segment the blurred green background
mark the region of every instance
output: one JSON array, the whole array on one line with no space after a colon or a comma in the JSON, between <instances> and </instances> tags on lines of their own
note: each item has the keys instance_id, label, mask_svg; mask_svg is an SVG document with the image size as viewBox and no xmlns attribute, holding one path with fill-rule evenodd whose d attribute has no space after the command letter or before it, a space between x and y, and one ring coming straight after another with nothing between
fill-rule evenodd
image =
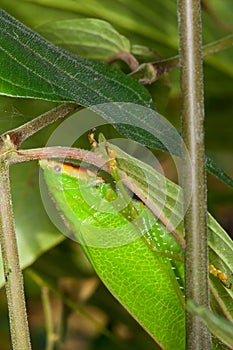
<instances>
[{"instance_id":1,"label":"blurred green background","mask_svg":"<svg viewBox=\"0 0 233 350\"><path fill-rule=\"evenodd\" d=\"M64 307L68 315L68 335L62 350L124 349L147 350L158 348L154 342L108 292L98 279L76 243L65 240L59 234L47 217L39 198L38 177L37 164L13 165L11 173L13 196L17 231L26 233L28 237L35 235L47 235L51 247L61 241L59 245L45 253L32 265L33 271L41 276L50 284L58 288L62 293L66 293L70 299L77 301L81 308L99 320L101 330L97 330L93 323L86 317ZM85 18L99 18L108 21L121 34L128 38L131 45L143 45L149 48L157 57L168 58L177 54L178 41L177 22L177 5L175 0L80 0L34 0L28 1L0 0L0 7L36 31L41 31L44 26L59 20ZM229 175L233 177L233 63L233 47L206 58L204 64L206 128L206 151ZM207 44L233 33L233 0L202 0L203 42ZM148 87L158 111L180 130L180 106L179 71L176 69L167 74ZM0 129L1 133L20 125L52 107L51 102L0 97ZM213 177L208 175L208 200L209 210L233 238L233 190ZM33 350L45 350L45 336L44 317L41 302L41 289L33 278L32 271L26 270L25 276L30 325L32 332ZM0 293L0 328L1 350L10 350L7 315L4 288ZM40 132L22 145L26 148L44 146L52 130L60 123L58 122ZM52 308L56 325L59 324L62 306L60 298L50 293ZM158 155L168 177L177 180L169 155ZM84 289L83 296L79 296Z\"/></svg>"}]
</instances>

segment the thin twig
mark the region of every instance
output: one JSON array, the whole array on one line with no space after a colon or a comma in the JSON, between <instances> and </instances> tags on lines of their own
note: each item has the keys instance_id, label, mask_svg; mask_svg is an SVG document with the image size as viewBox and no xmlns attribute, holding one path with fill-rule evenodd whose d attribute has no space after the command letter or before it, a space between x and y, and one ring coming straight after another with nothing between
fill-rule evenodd
<instances>
[{"instance_id":1,"label":"thin twig","mask_svg":"<svg viewBox=\"0 0 233 350\"><path fill-rule=\"evenodd\" d=\"M181 56L177 55L166 59L160 59L154 62L150 63L150 66L154 67L155 72L154 77L155 77L153 81L157 80L160 76L180 66L180 57ZM230 34L218 40L208 44L204 45L202 49L202 53L203 57L206 57L218 52L220 52L224 50L233 46L233 34ZM132 72L130 76L136 76L136 72ZM150 83L152 82L151 80Z\"/></svg>"},{"instance_id":2,"label":"thin twig","mask_svg":"<svg viewBox=\"0 0 233 350\"><path fill-rule=\"evenodd\" d=\"M12 346L14 350L31 350L30 340L27 317L25 305L25 302L22 273L19 265L19 261L17 245L15 232L11 198L9 175L9 166L3 156L0 160L0 191L1 195L0 204L0 237L3 263L4 267L5 281L10 323Z\"/></svg>"},{"instance_id":3,"label":"thin twig","mask_svg":"<svg viewBox=\"0 0 233 350\"><path fill-rule=\"evenodd\" d=\"M58 340L56 344L56 350L58 350L62 348L62 344L65 342L68 331L68 318L71 312L71 308L62 301L64 300L61 300L61 305L60 322L59 329Z\"/></svg>"},{"instance_id":4,"label":"thin twig","mask_svg":"<svg viewBox=\"0 0 233 350\"><path fill-rule=\"evenodd\" d=\"M31 161L32 160L37 160L51 158L58 158L64 161L67 159L74 159L82 161L86 163L92 164L104 170L108 171L108 162L105 162L103 158L97 153L82 149L78 148L65 147L59 146L55 146L51 147L48 147L32 149L22 150L15 151L8 155L9 159L9 164L14 164Z\"/></svg>"},{"instance_id":5,"label":"thin twig","mask_svg":"<svg viewBox=\"0 0 233 350\"><path fill-rule=\"evenodd\" d=\"M1 142L4 143L7 136L15 146L16 149L18 149L22 142L43 128L59 119L65 117L69 113L78 110L82 109L83 107L79 105L71 103L64 103L53 109L37 117L17 128L9 131L5 133L1 136Z\"/></svg>"},{"instance_id":6,"label":"thin twig","mask_svg":"<svg viewBox=\"0 0 233 350\"><path fill-rule=\"evenodd\" d=\"M186 201L186 195L192 188L192 197L189 203L184 204L189 207L184 219L186 244L185 273L185 290L186 302L190 299L195 301L199 305L209 307L208 264L207 214L206 193L205 157L204 134L204 108L203 85L202 51L201 40L202 31L201 24L201 11L200 0L179 0L179 27L181 79L182 105L182 124L183 138L189 153L191 161L191 167L185 155L183 160L184 180L184 201ZM209 350L212 348L211 343L211 336L205 325L195 316L187 312L186 315L186 350L196 349L203 350Z\"/></svg>"},{"instance_id":7,"label":"thin twig","mask_svg":"<svg viewBox=\"0 0 233 350\"><path fill-rule=\"evenodd\" d=\"M53 350L54 346L54 344L56 340L53 327L53 321L51 309L49 294L49 290L46 286L42 286L41 291L42 302L44 311L45 318L46 332L46 350Z\"/></svg>"},{"instance_id":8,"label":"thin twig","mask_svg":"<svg viewBox=\"0 0 233 350\"><path fill-rule=\"evenodd\" d=\"M108 59L106 63L111 64L118 60L120 60L126 63L132 71L136 70L138 68L139 64L136 58L131 54L127 52L120 52L118 53L110 58L111 59Z\"/></svg>"},{"instance_id":9,"label":"thin twig","mask_svg":"<svg viewBox=\"0 0 233 350\"><path fill-rule=\"evenodd\" d=\"M205 57L224 50L233 46L233 34L230 34L218 40L211 43L207 44L203 46L203 57Z\"/></svg>"}]
</instances>

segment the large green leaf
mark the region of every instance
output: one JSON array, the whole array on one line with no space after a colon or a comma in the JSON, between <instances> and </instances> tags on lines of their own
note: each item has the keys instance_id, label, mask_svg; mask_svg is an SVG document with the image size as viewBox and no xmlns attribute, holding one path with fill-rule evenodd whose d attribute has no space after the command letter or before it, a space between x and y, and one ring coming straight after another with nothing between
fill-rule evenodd
<instances>
[{"instance_id":1,"label":"large green leaf","mask_svg":"<svg viewBox=\"0 0 233 350\"><path fill-rule=\"evenodd\" d=\"M1 93L11 96L26 97L32 98L34 97L54 101L69 101L78 103L87 106L91 106L102 103L123 101L135 103L152 108L151 98L147 91L135 81L122 73L103 64L95 62L88 61L78 56L69 53L51 44L47 41L1 10L0 15L0 52L1 56L0 77L0 89Z\"/></svg>"}]
</instances>

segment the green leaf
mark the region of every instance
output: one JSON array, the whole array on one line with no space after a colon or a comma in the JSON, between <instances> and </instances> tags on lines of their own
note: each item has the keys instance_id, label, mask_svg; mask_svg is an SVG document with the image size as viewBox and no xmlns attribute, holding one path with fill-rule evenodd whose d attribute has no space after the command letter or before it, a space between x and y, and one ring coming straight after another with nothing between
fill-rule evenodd
<instances>
[{"instance_id":1,"label":"green leaf","mask_svg":"<svg viewBox=\"0 0 233 350\"><path fill-rule=\"evenodd\" d=\"M198 316L206 325L212 333L214 335L217 337L228 346L232 349L233 343L233 336L232 338L233 330L233 323L229 321L224 318L217 315L211 312L211 311L204 307L198 306L193 302L192 301L188 301L187 305L187 309L192 313Z\"/></svg>"},{"instance_id":2,"label":"green leaf","mask_svg":"<svg viewBox=\"0 0 233 350\"><path fill-rule=\"evenodd\" d=\"M136 1L128 0L123 2L118 0L117 1L101 0L89 0L88 2L84 0L75 1L69 0L64 1L60 0L52 1L54 0L30 0L30 2L51 8L60 9L64 11L72 11L83 16L102 18L110 22L117 27L120 27L125 30L133 32L156 41L160 41L172 47L176 47L177 43L176 9L176 5L173 0L167 0L166 2L159 0L156 4L150 0L143 1L137 0ZM167 18L168 22L164 25L163 17Z\"/></svg>"},{"instance_id":3,"label":"green leaf","mask_svg":"<svg viewBox=\"0 0 233 350\"><path fill-rule=\"evenodd\" d=\"M123 52L130 53L130 43L128 39L117 32L110 24L103 20L87 18L83 18L81 19L77 19L58 21L51 22L38 27L37 28L40 34L56 45L68 50L83 57L95 60L106 60L118 53Z\"/></svg>"},{"instance_id":4,"label":"green leaf","mask_svg":"<svg viewBox=\"0 0 233 350\"><path fill-rule=\"evenodd\" d=\"M220 179L231 187L233 187L233 179L228 176L211 158L207 157L206 158L206 166L209 172L210 173L216 177Z\"/></svg>"},{"instance_id":5,"label":"green leaf","mask_svg":"<svg viewBox=\"0 0 233 350\"><path fill-rule=\"evenodd\" d=\"M11 96L35 98L39 98L54 101L69 101L88 106L109 102L118 102L122 101L136 103L149 107L152 107L151 97L146 90L135 81L119 71L100 63L89 61L58 48L47 41L1 10L0 13L0 50L1 55L0 78L0 89L1 93Z\"/></svg>"},{"instance_id":6,"label":"green leaf","mask_svg":"<svg viewBox=\"0 0 233 350\"><path fill-rule=\"evenodd\" d=\"M214 311L219 312L219 307L224 311L220 313L222 316L226 316L233 321L233 290L232 286L233 282L232 274L233 268L233 261L232 256L233 246L233 242L232 240L214 218L209 214L208 219L208 236L209 256L209 260L214 266L225 274L228 278L226 286L222 283L221 283L219 279L212 275L210 275L210 282L212 292L214 289L214 295L212 299L211 305Z\"/></svg>"}]
</instances>

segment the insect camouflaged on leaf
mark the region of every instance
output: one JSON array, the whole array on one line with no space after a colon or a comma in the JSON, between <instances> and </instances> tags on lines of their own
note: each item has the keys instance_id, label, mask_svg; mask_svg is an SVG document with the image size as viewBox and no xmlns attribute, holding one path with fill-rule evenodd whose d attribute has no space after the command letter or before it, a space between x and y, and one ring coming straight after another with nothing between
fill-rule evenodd
<instances>
[{"instance_id":1,"label":"insect camouflaged on leaf","mask_svg":"<svg viewBox=\"0 0 233 350\"><path fill-rule=\"evenodd\" d=\"M210 264L209 267L209 273L213 275L219 279L226 288L230 289L232 286L232 285L229 281L228 283L228 278L226 274L220 270L216 268L213 264Z\"/></svg>"},{"instance_id":2,"label":"insect camouflaged on leaf","mask_svg":"<svg viewBox=\"0 0 233 350\"><path fill-rule=\"evenodd\" d=\"M132 207L127 207L125 199L129 198L129 193L124 197L118 183L119 154L118 152L112 168L115 182L106 182L104 178L97 176L93 171L68 164L64 164L52 161L43 160L39 163L44 170L45 178L52 196L63 216L70 224L71 228L97 273L110 290L153 337L157 339L159 343L163 343L163 336L160 332L164 326L164 318L169 321L169 332L172 333L173 325L176 324L175 333L171 336L173 340L176 336L178 327L182 338L177 339L177 349L184 350L184 298L182 289L184 284L184 264L183 260L184 252L176 240L163 224L159 222L146 205L134 198L130 200L137 211L138 217L132 220ZM221 269L217 272L212 268L217 278L210 282L224 287L222 303L229 313L227 294L231 296L231 291L223 282L227 274L221 274ZM210 217L209 226L210 234L209 249L215 253L215 243L217 238L221 238L215 221ZM174 341L166 348L174 350ZM223 262L232 271L227 259ZM225 251L231 242L226 241ZM145 165L146 170L151 176L150 169ZM106 156L106 148L104 144L103 150ZM221 259L221 249L217 254ZM93 200L92 204L88 203L91 197ZM222 284L217 280L222 277ZM104 157L107 163L109 157ZM88 243L85 237L88 233ZM123 205L118 208L117 204Z\"/></svg>"}]
</instances>

